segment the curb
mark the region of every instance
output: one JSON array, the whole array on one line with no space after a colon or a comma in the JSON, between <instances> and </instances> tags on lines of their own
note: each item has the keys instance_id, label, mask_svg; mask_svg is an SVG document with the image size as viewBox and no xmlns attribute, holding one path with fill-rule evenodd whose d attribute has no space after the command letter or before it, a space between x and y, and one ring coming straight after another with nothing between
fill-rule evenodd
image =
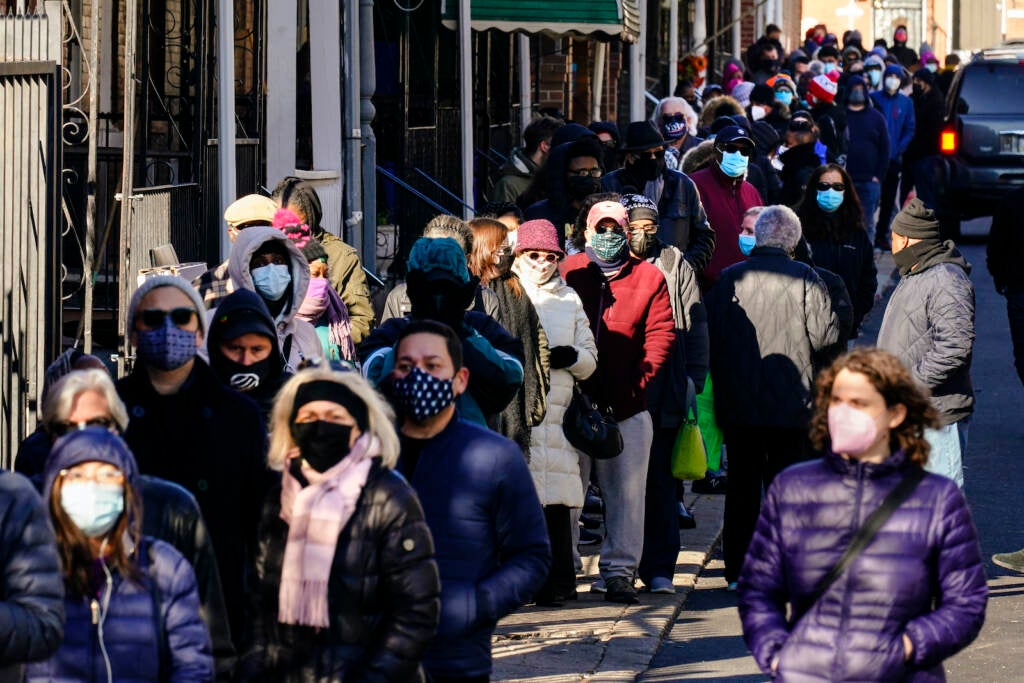
<instances>
[{"instance_id":1,"label":"curb","mask_svg":"<svg viewBox=\"0 0 1024 683\"><path fill-rule=\"evenodd\" d=\"M698 529L681 531L683 547L678 556L673 581L677 591L674 595L640 594L640 605L624 606L605 602L602 595L589 593L589 585L597 576L597 556L584 556L584 576L578 580L579 600L560 608L525 607L501 620L492 639L493 681L547 683L633 681L646 670L673 625L720 535L724 501L722 495L698 495L686 499L698 521Z\"/></svg>"}]
</instances>

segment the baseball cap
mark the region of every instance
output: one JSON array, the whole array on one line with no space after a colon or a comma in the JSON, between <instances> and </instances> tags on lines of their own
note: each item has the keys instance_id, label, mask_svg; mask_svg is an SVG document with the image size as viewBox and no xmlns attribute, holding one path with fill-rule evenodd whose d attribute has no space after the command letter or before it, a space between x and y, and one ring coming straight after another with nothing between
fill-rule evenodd
<instances>
[{"instance_id":1,"label":"baseball cap","mask_svg":"<svg viewBox=\"0 0 1024 683\"><path fill-rule=\"evenodd\" d=\"M588 228L593 228L599 224L602 220L612 220L625 229L629 221L627 209L619 202L615 201L599 202L593 206L588 214L586 223Z\"/></svg>"}]
</instances>

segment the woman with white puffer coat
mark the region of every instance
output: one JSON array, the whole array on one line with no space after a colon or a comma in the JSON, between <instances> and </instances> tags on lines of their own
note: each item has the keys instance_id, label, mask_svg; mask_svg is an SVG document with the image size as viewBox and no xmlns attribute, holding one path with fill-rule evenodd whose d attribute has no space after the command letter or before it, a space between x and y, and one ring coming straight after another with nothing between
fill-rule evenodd
<instances>
[{"instance_id":1,"label":"woman with white puffer coat","mask_svg":"<svg viewBox=\"0 0 1024 683\"><path fill-rule=\"evenodd\" d=\"M556 606L564 600L576 600L571 508L582 508L584 496L579 467L579 453L567 440L562 430L563 417L572 398L574 383L588 378L597 367L597 347L579 295L565 283L558 270L559 261L566 256L559 243L555 226L546 219L524 222L518 230L513 269L519 276L522 286L535 307L549 344L550 387L547 397L547 412L543 423L532 428L529 466L545 515L552 552L552 563L548 579L535 598L536 604Z\"/></svg>"}]
</instances>

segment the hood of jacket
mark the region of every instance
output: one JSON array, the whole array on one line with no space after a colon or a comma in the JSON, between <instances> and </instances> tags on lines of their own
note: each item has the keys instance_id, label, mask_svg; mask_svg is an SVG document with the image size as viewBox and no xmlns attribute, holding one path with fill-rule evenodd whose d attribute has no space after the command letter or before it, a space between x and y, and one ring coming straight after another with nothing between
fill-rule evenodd
<instances>
[{"instance_id":1,"label":"hood of jacket","mask_svg":"<svg viewBox=\"0 0 1024 683\"><path fill-rule=\"evenodd\" d=\"M209 328L209 335L207 343L208 353L211 366L216 373L218 365L217 360L223 357L220 350L220 344L224 339L223 335L225 331L227 319L234 313L243 313L257 320L265 335L271 339L274 348L270 356L271 368L267 378L278 378L284 369L284 361L281 351L275 323L262 297L254 291L246 289L238 289L223 300L215 310Z\"/></svg>"},{"instance_id":2,"label":"hood of jacket","mask_svg":"<svg viewBox=\"0 0 1024 683\"><path fill-rule=\"evenodd\" d=\"M531 179L536 171L538 167L533 161L529 159L522 148L515 148L505 163L500 167L499 176L510 175L526 179Z\"/></svg>"},{"instance_id":3,"label":"hood of jacket","mask_svg":"<svg viewBox=\"0 0 1024 683\"><path fill-rule=\"evenodd\" d=\"M255 226L241 231L232 247L229 259L228 270L231 279L236 289L245 289L256 292L249 266L250 261L257 250L265 243L272 240L281 242L289 256L289 268L291 276L291 297L275 321L279 328L291 323L305 298L310 278L308 261L292 240L279 230L268 226Z\"/></svg>"},{"instance_id":4,"label":"hood of jacket","mask_svg":"<svg viewBox=\"0 0 1024 683\"><path fill-rule=\"evenodd\" d=\"M56 441L47 460L43 474L43 500L49 501L54 483L61 471L89 461L97 461L110 464L118 468L124 474L126 486L136 486L138 475L138 469L135 458L127 445L120 436L103 427L96 426L70 432Z\"/></svg>"}]
</instances>

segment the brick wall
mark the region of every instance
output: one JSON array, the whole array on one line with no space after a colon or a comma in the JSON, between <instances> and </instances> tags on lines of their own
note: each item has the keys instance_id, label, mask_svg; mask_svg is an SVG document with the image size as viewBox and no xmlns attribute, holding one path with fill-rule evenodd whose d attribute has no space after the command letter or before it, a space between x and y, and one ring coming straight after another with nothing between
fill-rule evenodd
<instances>
[{"instance_id":1,"label":"brick wall","mask_svg":"<svg viewBox=\"0 0 1024 683\"><path fill-rule=\"evenodd\" d=\"M574 120L585 123L590 122L593 78L596 68L595 60L596 56L595 42L587 38L565 38L557 42L544 38L538 42L541 53L538 73L533 74L536 83L535 96L535 107L555 107ZM618 115L619 82L625 63L625 46L618 41L607 43L604 80L601 107L601 117L606 120L616 120ZM556 46L560 44L561 50L555 53Z\"/></svg>"}]
</instances>

